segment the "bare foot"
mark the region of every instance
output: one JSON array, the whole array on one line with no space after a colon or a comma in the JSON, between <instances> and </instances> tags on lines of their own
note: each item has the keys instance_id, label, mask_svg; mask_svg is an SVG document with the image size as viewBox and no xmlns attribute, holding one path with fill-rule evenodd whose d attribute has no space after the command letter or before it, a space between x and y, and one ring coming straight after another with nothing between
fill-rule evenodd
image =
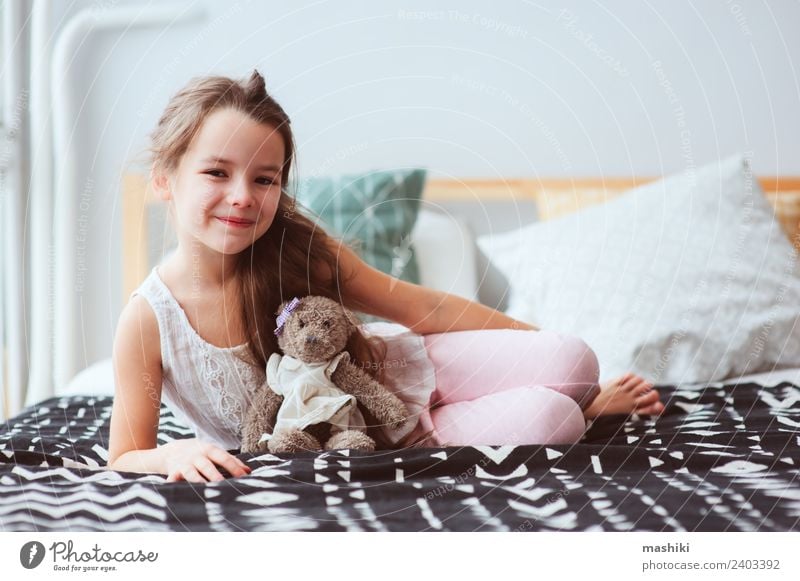
<instances>
[{"instance_id":1,"label":"bare foot","mask_svg":"<svg viewBox=\"0 0 800 581\"><path fill-rule=\"evenodd\" d=\"M603 415L624 414L635 413L641 415L659 415L664 409L664 405L659 400L659 394L657 390L653 389L653 385L640 376L632 373L627 373L619 377L601 384L601 392L584 412L584 416L589 419Z\"/></svg>"}]
</instances>

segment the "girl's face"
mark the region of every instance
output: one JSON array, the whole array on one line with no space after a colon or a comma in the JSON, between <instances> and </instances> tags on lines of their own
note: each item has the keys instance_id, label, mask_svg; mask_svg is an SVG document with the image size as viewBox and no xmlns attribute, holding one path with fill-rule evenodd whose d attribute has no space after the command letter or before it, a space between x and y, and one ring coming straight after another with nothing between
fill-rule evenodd
<instances>
[{"instance_id":1,"label":"girl's face","mask_svg":"<svg viewBox=\"0 0 800 581\"><path fill-rule=\"evenodd\" d=\"M164 200L172 200L178 236L182 243L196 239L212 250L225 254L236 254L245 249L268 230L276 213L281 193L281 169L284 163L285 149L282 137L273 127L257 123L244 113L231 109L220 109L208 116L180 161L174 176L154 176L154 185Z\"/></svg>"}]
</instances>

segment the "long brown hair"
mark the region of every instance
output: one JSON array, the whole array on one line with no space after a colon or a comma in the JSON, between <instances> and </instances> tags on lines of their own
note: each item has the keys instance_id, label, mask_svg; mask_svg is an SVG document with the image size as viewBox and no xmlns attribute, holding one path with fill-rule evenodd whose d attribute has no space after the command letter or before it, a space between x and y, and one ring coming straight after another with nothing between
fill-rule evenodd
<instances>
[{"instance_id":1,"label":"long brown hair","mask_svg":"<svg viewBox=\"0 0 800 581\"><path fill-rule=\"evenodd\" d=\"M289 117L272 96L267 93L263 77L255 69L248 80L242 82L223 76L207 76L194 78L170 100L151 137L152 170L164 173L173 172L206 118L216 110L228 108L241 112L257 122L271 127L281 135L285 148L285 156L282 168L280 198L275 217L267 232L235 257L243 330L249 345L249 363L265 368L269 355L280 350L275 335L277 309L282 301L311 294L326 296L349 308L353 302L346 289L349 278L342 272L334 248L346 242L329 234L313 220L314 214L289 194L290 176L295 156L295 145ZM350 337L346 348L357 364L378 381L383 382L386 345L380 337L364 333L360 327Z\"/></svg>"}]
</instances>

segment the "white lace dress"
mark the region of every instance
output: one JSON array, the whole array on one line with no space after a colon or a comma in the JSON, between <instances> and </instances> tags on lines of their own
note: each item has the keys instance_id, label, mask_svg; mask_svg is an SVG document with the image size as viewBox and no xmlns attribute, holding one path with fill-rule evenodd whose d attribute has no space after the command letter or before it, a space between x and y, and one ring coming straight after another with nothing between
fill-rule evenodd
<instances>
[{"instance_id":1,"label":"white lace dress","mask_svg":"<svg viewBox=\"0 0 800 581\"><path fill-rule=\"evenodd\" d=\"M241 424L255 392L266 382L266 371L242 360L247 350L247 344L227 348L217 347L205 341L191 325L184 311L154 268L132 295L140 294L149 302L157 318L160 336L162 363L162 400L180 422L194 430L196 437L214 443L227 450L238 450L241 445ZM391 442L397 442L415 428L420 429L418 418L426 411L435 386L434 366L427 354L422 337L396 323L372 322L360 327L369 334L380 336L386 342L385 383L407 406L411 420L400 429L383 431Z\"/></svg>"}]
</instances>

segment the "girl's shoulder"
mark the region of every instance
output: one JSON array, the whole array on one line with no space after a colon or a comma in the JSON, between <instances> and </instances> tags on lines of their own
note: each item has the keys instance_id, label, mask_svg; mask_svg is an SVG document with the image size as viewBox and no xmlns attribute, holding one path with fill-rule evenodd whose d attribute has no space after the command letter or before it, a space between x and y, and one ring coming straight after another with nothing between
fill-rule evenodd
<instances>
[{"instance_id":1,"label":"girl's shoulder","mask_svg":"<svg viewBox=\"0 0 800 581\"><path fill-rule=\"evenodd\" d=\"M144 348L151 346L149 342L155 342L156 347L160 344L159 341L158 319L152 305L144 296L138 294L131 297L127 304L122 308L117 325L117 334L124 333L133 334L139 339L148 343L141 346Z\"/></svg>"},{"instance_id":2,"label":"girl's shoulder","mask_svg":"<svg viewBox=\"0 0 800 581\"><path fill-rule=\"evenodd\" d=\"M134 294L122 310L119 317L114 341L115 345L122 340L137 345L139 350L148 361L154 360L161 364L160 331L156 315L150 302L141 294Z\"/></svg>"}]
</instances>

